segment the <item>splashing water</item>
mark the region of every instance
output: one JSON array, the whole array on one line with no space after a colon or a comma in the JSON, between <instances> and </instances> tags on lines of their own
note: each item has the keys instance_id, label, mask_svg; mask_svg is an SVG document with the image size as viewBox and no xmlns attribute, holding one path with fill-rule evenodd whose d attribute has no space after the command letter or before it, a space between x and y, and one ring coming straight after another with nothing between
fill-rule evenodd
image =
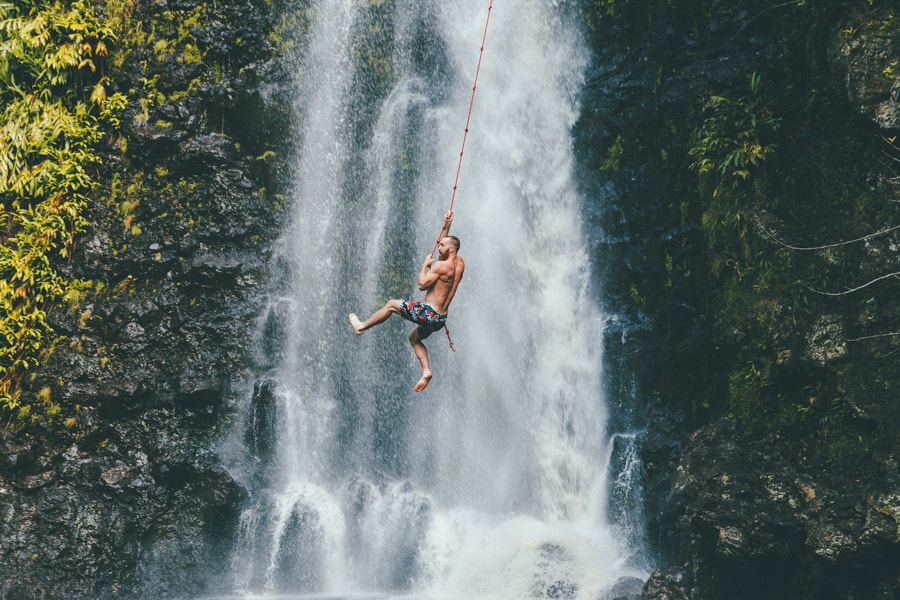
<instances>
[{"instance_id":1,"label":"splashing water","mask_svg":"<svg viewBox=\"0 0 900 600\"><path fill-rule=\"evenodd\" d=\"M257 385L243 442L252 458L241 470L251 495L233 555L234 591L247 597L395 597L479 599L597 598L624 576L645 576L631 565L627 536L607 522L608 466L611 451L601 381L603 314L592 299L570 137L588 58L566 2L504 1L494 6L457 196L453 233L460 237L468 268L447 321L459 352L451 353L441 332L427 340L435 376L425 393L411 391L420 369L405 338L412 325L396 317L358 337L349 328L348 311L366 316L390 298L415 297L415 274L439 230L449 201L486 11L487 1L398 0L393 3L322 0L304 12L310 27L298 50L296 70L298 154L294 174L294 212L282 238L276 265L285 281L261 320L260 349L274 366Z\"/></svg>"}]
</instances>

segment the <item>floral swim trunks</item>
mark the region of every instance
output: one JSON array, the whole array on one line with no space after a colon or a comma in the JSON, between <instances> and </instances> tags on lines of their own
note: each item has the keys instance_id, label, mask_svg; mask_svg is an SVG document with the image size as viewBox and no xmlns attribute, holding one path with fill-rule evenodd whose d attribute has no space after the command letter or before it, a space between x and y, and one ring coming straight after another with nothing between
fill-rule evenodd
<instances>
[{"instance_id":1,"label":"floral swim trunks","mask_svg":"<svg viewBox=\"0 0 900 600\"><path fill-rule=\"evenodd\" d=\"M400 302L400 315L405 319L417 324L420 332L421 339L424 339L432 333L441 329L445 326L447 315L438 313L429 305L423 302L408 299Z\"/></svg>"}]
</instances>

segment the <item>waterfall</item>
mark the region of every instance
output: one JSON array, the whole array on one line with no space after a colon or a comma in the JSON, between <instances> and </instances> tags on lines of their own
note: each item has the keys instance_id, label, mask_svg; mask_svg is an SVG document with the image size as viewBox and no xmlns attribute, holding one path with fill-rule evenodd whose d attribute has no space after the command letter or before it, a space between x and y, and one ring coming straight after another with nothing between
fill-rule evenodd
<instances>
[{"instance_id":1,"label":"waterfall","mask_svg":"<svg viewBox=\"0 0 900 600\"><path fill-rule=\"evenodd\" d=\"M442 331L427 339L434 379L424 393L413 392L420 368L405 337L413 326L397 316L357 337L346 319L350 311L365 317L390 298L422 297L415 287L416 272L439 232L450 199L488 2L318 0L297 13L305 36L296 42L296 156L292 221L286 224L273 268L283 281L260 320L259 356L265 368L241 426L244 462L233 470L251 492L231 559L235 596L415 597L464 599L598 598L624 577L646 577L634 563L629 534L610 522L610 480L626 481L607 472L615 443L606 428L601 346L605 318L590 284L591 267L580 219L582 201L575 187L571 134L588 57L580 36L576 9L565 1L501 0L494 6L457 195L452 233L460 237L467 270L449 313L448 325L459 352L451 352Z\"/></svg>"}]
</instances>

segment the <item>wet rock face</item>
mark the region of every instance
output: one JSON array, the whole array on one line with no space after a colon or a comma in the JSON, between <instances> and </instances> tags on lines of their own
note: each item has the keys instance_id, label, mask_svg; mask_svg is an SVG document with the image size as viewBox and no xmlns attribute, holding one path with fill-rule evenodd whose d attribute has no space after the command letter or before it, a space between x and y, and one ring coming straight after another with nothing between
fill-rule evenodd
<instances>
[{"instance_id":1,"label":"wet rock face","mask_svg":"<svg viewBox=\"0 0 900 600\"><path fill-rule=\"evenodd\" d=\"M643 430L641 451L647 536L659 567L642 590L644 600L687 600L900 598L896 509L898 481L895 452L871 453L869 459L884 465L885 479L865 482L851 469L803 464L781 436L758 440L715 419L729 410L728 373L745 358L736 353L754 335L739 328L718 328L707 304L715 281L704 279L707 242L700 224L677 213L697 195L696 179L689 179L688 158L674 151L690 147L690 119L713 94L742 95L749 73L761 73L786 120L815 115L801 130L823 138L838 124L845 125L826 162L850 164L876 183L887 175L867 166L882 140L896 137L898 96L896 7L891 3L858 1L816 6L814 11L778 13L775 6L751 8L752 3L716 2L702 18L670 14L670 23L657 30L643 12L609 20L589 30L597 60L589 73L581 120L576 128L576 152L583 166L586 195L604 200L586 209L606 305L617 318L606 326L606 341L613 430ZM882 302L871 301L821 307L799 330L797 349L778 358L796 361L786 379L816 384L829 377L839 381L836 392L866 433L877 428L879 409L894 410L896 393L885 378L897 378L881 357L867 364L860 344L847 343L859 325L895 332L896 314ZM884 275L896 270L867 256L849 262L849 268ZM670 287L652 285L667 280L666 261L687 265L691 278L683 285L669 277ZM777 329L755 339L771 348L795 333ZM835 172L828 192L839 195L847 182ZM871 155L861 160L847 143L851 137ZM862 186L847 192L848 205L865 196ZM875 202L895 200L889 190Z\"/></svg>"},{"instance_id":2,"label":"wet rock face","mask_svg":"<svg viewBox=\"0 0 900 600\"><path fill-rule=\"evenodd\" d=\"M131 29L153 32L176 52L161 57L141 45L131 51L113 84L132 98L119 135L111 140L89 229L78 246L70 267L73 275L95 282L77 311L52 315L63 342L30 384L32 390L48 389L52 399L77 413L73 427L37 423L18 431L0 430L0 599L58 598L77 599L187 597L208 592L225 569L243 492L223 467L215 450L228 426L233 401L246 395L236 386L253 367L248 341L258 309L254 299L265 280L268 249L278 232L283 148L291 143L283 117L289 106L269 34L277 20L277 2L203 2L136 2ZM187 60L178 53L186 39L203 53L200 60ZM203 16L178 29L185 16Z\"/></svg>"},{"instance_id":3,"label":"wet rock face","mask_svg":"<svg viewBox=\"0 0 900 600\"><path fill-rule=\"evenodd\" d=\"M767 598L780 599L895 598L900 580L898 533L900 529L900 508L898 490L876 493L851 473L836 471L831 473L809 472L780 453L777 440L743 438L725 419L694 434L679 464L676 482L664 509L661 526L672 555L684 559L680 566L658 569L644 589L644 598Z\"/></svg>"},{"instance_id":4,"label":"wet rock face","mask_svg":"<svg viewBox=\"0 0 900 600\"><path fill-rule=\"evenodd\" d=\"M119 138L112 140L90 229L79 243L70 268L75 275L98 283L76 312L53 314L63 342L30 386L50 389L54 400L80 409L72 430L40 426L0 435L0 599L179 598L211 592L228 564L226 557L243 495L213 451L227 428L235 399L252 398L251 446L265 456L271 453L272 391L234 388L254 366L247 344L259 307L255 304L283 206L286 149L290 146L288 81L269 41L282 5L262 0L142 0L135 3L134 30L150 31L177 51L185 35L204 54L199 62L175 53L158 58L151 43L131 51L114 86L133 97ZM778 452L779 441L743 439L721 422L690 434L683 415L662 401L641 408L648 431L644 457L650 539L659 540L660 568L643 589L644 599L897 598L900 492L893 483L867 490L852 474L805 471ZM721 1L706 33L707 47L673 25L656 42L697 46L696 61L661 86L657 66L640 55L645 47L596 28L598 61L584 94L586 119L580 125L579 156L596 152L597 171L619 134L629 142L624 158L654 156L680 131L672 125L689 111L685 98L716 92L717 81L745 79L749 72L782 60L765 53L773 41L759 36L739 59L727 24L748 20ZM587 227L600 229L591 251L610 250L609 267L663 280L666 274L653 270L667 252L696 256L704 242L696 230L672 228L660 217L686 187L664 163L638 159L621 171L630 183L617 182L620 201L605 214L587 214ZM810 61L817 77L832 72L853 109L885 131L898 129L897 40L880 34L890 3L858 1L858 13L840 13L814 41ZM703 390L706 361L721 360L717 351L699 351L710 339L692 324L704 297L698 296L632 313L627 346L609 356L634 356L612 370L637 374L647 389L668 389L672 372L692 373ZM830 316L808 334L808 358L823 368L843 359L840 318ZM565 578L535 581L535 592L551 598L578 595ZM635 597L636 582L627 580L612 597ZM181 15L205 16L179 31ZM610 291L620 303L629 296L628 288ZM605 190L586 190L591 197L606 198ZM641 327L652 320L660 328L654 333ZM547 561L559 558L547 547Z\"/></svg>"},{"instance_id":5,"label":"wet rock face","mask_svg":"<svg viewBox=\"0 0 900 600\"><path fill-rule=\"evenodd\" d=\"M829 64L835 73L844 79L849 99L860 112L884 130L900 130L900 40L890 35L892 21L896 16L888 3L864 8L860 7L848 14L834 30L828 49Z\"/></svg>"},{"instance_id":6,"label":"wet rock face","mask_svg":"<svg viewBox=\"0 0 900 600\"><path fill-rule=\"evenodd\" d=\"M17 463L12 471L6 471L0 491L4 506L2 517L2 549L6 571L3 598L97 598L130 597L152 588L162 597L197 588L196 573L221 563L216 541L228 536L228 524L234 521L241 494L228 474L190 440L156 440L141 428L130 429L120 423L117 441L101 440L101 448L73 444L63 451L35 446L33 439L8 437L1 449L8 462L13 456ZM167 411L149 411L143 416L164 431L166 422L176 425L181 419ZM33 457L24 465L19 457Z\"/></svg>"}]
</instances>

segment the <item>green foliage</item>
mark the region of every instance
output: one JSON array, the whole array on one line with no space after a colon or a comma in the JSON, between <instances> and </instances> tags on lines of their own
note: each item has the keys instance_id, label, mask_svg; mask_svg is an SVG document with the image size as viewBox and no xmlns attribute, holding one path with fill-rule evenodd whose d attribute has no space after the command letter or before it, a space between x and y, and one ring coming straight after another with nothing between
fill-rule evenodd
<instances>
[{"instance_id":1,"label":"green foliage","mask_svg":"<svg viewBox=\"0 0 900 600\"><path fill-rule=\"evenodd\" d=\"M48 313L61 304L76 305L86 284L65 276L60 269L67 261L76 236L88 226L84 214L94 182L89 169L100 161L95 149L102 138L102 126L116 126L125 102L121 94L107 95L104 62L114 38L84 2L53 2L46 0L17 0L16 4L0 3L0 98L3 108L0 130L0 225L4 232L0 249L0 409L11 417L53 418L60 410L46 389L32 400L23 399L19 384L51 351L57 338L48 320Z\"/></svg>"},{"instance_id":2,"label":"green foliage","mask_svg":"<svg viewBox=\"0 0 900 600\"><path fill-rule=\"evenodd\" d=\"M774 116L761 92L761 77L755 73L750 76L750 93L735 100L713 95L688 153L692 161L690 167L698 176L698 190L701 208L700 220L708 248L709 271L717 285L712 294L715 321L726 331L741 331L752 339L764 338L778 327L776 309L780 292L776 268L772 258L772 246L759 233L759 223L777 203L777 196L769 186L765 163L774 156L781 119ZM744 365L731 371L728 377L728 410L733 417L750 429L781 414L778 402L767 392L772 384L772 360L767 350L752 345L742 350Z\"/></svg>"},{"instance_id":3,"label":"green foliage","mask_svg":"<svg viewBox=\"0 0 900 600\"><path fill-rule=\"evenodd\" d=\"M108 54L112 35L94 16L89 6L83 0L69 3L42 0L17 0L13 3L0 3L0 73L3 79L3 88L0 92L0 98L7 101L18 95L30 92L48 101L54 96L82 91L86 85L104 86L103 78L96 75L103 70L103 63Z\"/></svg>"},{"instance_id":4,"label":"green foliage","mask_svg":"<svg viewBox=\"0 0 900 600\"><path fill-rule=\"evenodd\" d=\"M823 311L840 312L834 301L810 295L809 289L830 287L825 281L847 277L846 266L867 260L862 253L851 259L851 249L831 249L820 253L800 252L780 247L766 231L790 231L793 238L815 217L815 233L831 229L830 238L838 237L843 230L867 230L884 192L867 202L869 192L855 193L838 211L826 204L826 198L808 193L808 173L819 173L820 166L806 164L807 152L795 130L789 135L780 134L781 119L775 116L761 90L759 75L751 76L750 93L735 100L716 95L706 109L689 152L692 170L698 175L698 194L702 212L700 220L706 241L710 280L710 314L719 332L726 332L735 340L730 361L722 366L722 375L727 384L727 404L721 407L747 432L755 434L775 433L784 436L805 460L857 462L873 447L875 437L862 417L870 409L847 389L876 389L871 383L847 385L854 370L847 366L848 375L832 379L831 366L812 366L804 356L816 318ZM835 165L826 175L847 183L857 176L849 165ZM868 366L874 380L878 370ZM827 202L844 201L836 195ZM801 288L797 281L812 282Z\"/></svg>"},{"instance_id":5,"label":"green foliage","mask_svg":"<svg viewBox=\"0 0 900 600\"><path fill-rule=\"evenodd\" d=\"M767 362L760 364L750 362L742 368L731 372L728 387L730 414L740 423L751 429L757 424L766 423L771 416L769 412L767 398L772 383L771 378L771 365Z\"/></svg>"},{"instance_id":6,"label":"green foliage","mask_svg":"<svg viewBox=\"0 0 900 600\"><path fill-rule=\"evenodd\" d=\"M676 232L660 244L640 243L642 263L634 267L610 267L606 293L626 299L627 308L647 312L655 322L646 344L662 358L651 370L638 363L641 385L666 390L662 395L699 421L727 414L742 430L789 446L800 460L864 465L895 464L900 441L900 405L897 392L897 279L887 278L852 295L825 296L818 292L841 292L896 271L896 233L869 239L865 236L896 224L899 188L891 191L883 182L897 182L895 152L873 143L870 126L826 79L802 86L809 69L807 31L831 32L831 44L859 51L873 38L896 38L896 10L891 3L867 0L868 5L827 9L806 0L790 3L649 0L591 0L584 5L587 39L600 55L612 45L639 47L647 65L634 70L648 79L655 70L660 109L651 113L658 127L652 139L639 139L643 131L623 127L622 139L633 140L622 160L622 178L611 169L601 176L623 182L622 190L640 192L640 209L633 209L625 199L615 207L627 217L612 225L630 232L641 226ZM887 90L900 74L895 54L871 58L870 82ZM623 180L653 152L661 153L653 177L639 177L634 185ZM824 314L842 325L825 341L814 335ZM847 354L819 361L821 344L846 344ZM603 146L595 148L597 169L608 154ZM711 56L721 60L722 68L708 66ZM837 244L846 240L863 240L853 245Z\"/></svg>"},{"instance_id":7,"label":"green foliage","mask_svg":"<svg viewBox=\"0 0 900 600\"><path fill-rule=\"evenodd\" d=\"M103 18L103 22L113 33L116 38L120 40L130 32L135 33L140 32L140 27L133 27L132 18L138 0L106 0ZM116 58L121 59L125 54L121 54Z\"/></svg>"},{"instance_id":8,"label":"green foliage","mask_svg":"<svg viewBox=\"0 0 900 600\"><path fill-rule=\"evenodd\" d=\"M894 59L882 70L883 74L889 81L893 81L897 79L898 75L898 65L900 65L900 59Z\"/></svg>"},{"instance_id":9,"label":"green foliage","mask_svg":"<svg viewBox=\"0 0 900 600\"><path fill-rule=\"evenodd\" d=\"M761 174L763 165L767 157L775 152L776 146L771 140L775 131L780 127L781 119L773 116L760 95L761 76L755 72L751 76L750 97L742 97L735 101L719 96L712 96L711 114L704 121L697 140L688 153L695 161L690 165L711 188L711 195L715 197L728 190L735 191L752 176Z\"/></svg>"},{"instance_id":10,"label":"green foliage","mask_svg":"<svg viewBox=\"0 0 900 600\"><path fill-rule=\"evenodd\" d=\"M357 27L357 33L354 41L352 53L354 62L367 79L380 90L384 91L396 76L396 69L389 42L393 31L393 24L389 15L384 9L381 2L369 3L367 14Z\"/></svg>"},{"instance_id":11,"label":"green foliage","mask_svg":"<svg viewBox=\"0 0 900 600\"><path fill-rule=\"evenodd\" d=\"M756 285L764 271L758 236L751 233L753 223L763 208L771 208L774 196L769 191L764 162L776 152L775 136L782 119L773 116L761 93L760 76L754 72L750 79L750 95L733 101L721 96L712 96L712 103L689 152L692 159L691 168L698 174L700 181L700 193L703 204L702 224L705 230L713 259L713 273L719 275L727 272L746 284ZM747 281L747 276L754 273L758 276Z\"/></svg>"},{"instance_id":12,"label":"green foliage","mask_svg":"<svg viewBox=\"0 0 900 600\"><path fill-rule=\"evenodd\" d=\"M606 158L600 166L601 170L616 171L620 170L620 164L624 151L622 136L620 134L608 149Z\"/></svg>"}]
</instances>

